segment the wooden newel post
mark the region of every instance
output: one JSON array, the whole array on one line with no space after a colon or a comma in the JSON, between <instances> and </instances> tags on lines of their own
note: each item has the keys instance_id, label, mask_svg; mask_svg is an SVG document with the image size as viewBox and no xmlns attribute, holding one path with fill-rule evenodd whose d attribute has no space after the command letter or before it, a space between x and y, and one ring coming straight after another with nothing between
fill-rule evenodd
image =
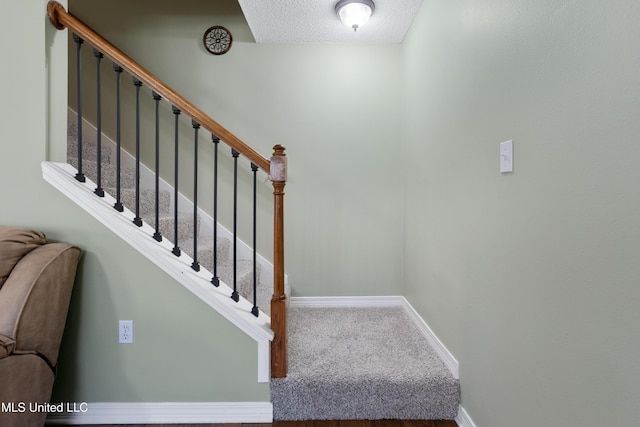
<instances>
[{"instance_id":1,"label":"wooden newel post","mask_svg":"<svg viewBox=\"0 0 640 427\"><path fill-rule=\"evenodd\" d=\"M271 326L275 336L271 345L271 377L276 378L282 378L287 376L287 325L286 298L284 286L284 191L287 178L287 160L284 147L280 145L273 146L274 153L270 161L270 176L274 189L274 292L271 302Z\"/></svg>"}]
</instances>

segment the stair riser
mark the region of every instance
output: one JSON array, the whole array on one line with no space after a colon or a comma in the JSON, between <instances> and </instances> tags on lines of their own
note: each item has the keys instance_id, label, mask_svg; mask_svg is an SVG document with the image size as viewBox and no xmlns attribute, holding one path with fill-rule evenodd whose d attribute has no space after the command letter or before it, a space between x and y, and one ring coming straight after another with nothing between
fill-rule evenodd
<instances>
[{"instance_id":1,"label":"stair riser","mask_svg":"<svg viewBox=\"0 0 640 427\"><path fill-rule=\"evenodd\" d=\"M403 384L386 383L382 381L372 381L367 384L346 383L339 385L331 384L326 386L322 384L311 383L306 387L297 387L296 393L271 395L274 408L274 421L305 419L312 420L333 420L390 419L441 420L454 419L458 413L460 388L458 384L449 384L445 383L435 384L433 388L425 390L417 388L413 390ZM308 404L309 401L320 402L332 402L320 410ZM336 396L358 396L358 400L345 398L337 400ZM297 408L297 410L289 412L280 408Z\"/></svg>"},{"instance_id":2,"label":"stair riser","mask_svg":"<svg viewBox=\"0 0 640 427\"><path fill-rule=\"evenodd\" d=\"M199 244L198 255L198 259L201 265L209 271L213 271L213 244L210 242ZM230 243L228 239L222 238L218 238L217 258L219 269L220 266L229 262L229 251ZM192 250L192 241L185 243L185 248L190 248L187 253L191 254Z\"/></svg>"},{"instance_id":3,"label":"stair riser","mask_svg":"<svg viewBox=\"0 0 640 427\"><path fill-rule=\"evenodd\" d=\"M91 161L97 161L97 146L94 144L88 144L84 143L82 149L82 156L84 160ZM69 142L67 150L67 159L74 159L77 163L78 153L78 147L77 143L73 142L74 143ZM101 151L102 163L112 163L112 151L110 147L103 145Z\"/></svg>"},{"instance_id":4,"label":"stair riser","mask_svg":"<svg viewBox=\"0 0 640 427\"><path fill-rule=\"evenodd\" d=\"M116 168L114 165L106 163L102 165L101 174L101 183L102 187L116 187ZM135 188L135 170L128 168L121 168L120 181L121 189L126 188ZM97 183L97 164L95 161L83 159L83 169L82 171L88 178ZM77 158L69 158L68 161L74 167L78 168Z\"/></svg>"},{"instance_id":5,"label":"stair riser","mask_svg":"<svg viewBox=\"0 0 640 427\"><path fill-rule=\"evenodd\" d=\"M94 129L88 129L83 126L83 134L82 155L83 159L97 161L97 136ZM67 157L77 159L78 155L78 129L77 122L68 122L67 127L68 142L67 145ZM112 150L108 142L103 139L103 143L101 147L101 151L102 161L106 163L111 163Z\"/></svg>"},{"instance_id":6,"label":"stair riser","mask_svg":"<svg viewBox=\"0 0 640 427\"><path fill-rule=\"evenodd\" d=\"M178 213L178 246L182 247L183 242L193 239L194 231L193 216L185 213ZM174 238L174 220L173 216L162 216L159 220L159 229L161 234L169 240L173 242ZM143 216L143 220L155 228L155 219L151 214L146 217ZM198 228L200 223L200 219L198 216L197 221Z\"/></svg>"},{"instance_id":7,"label":"stair riser","mask_svg":"<svg viewBox=\"0 0 640 427\"><path fill-rule=\"evenodd\" d=\"M155 191L152 190L140 189L140 210L143 217L150 217L155 214ZM171 195L169 191L160 190L159 195L159 214L166 214L171 212ZM130 209L135 207L136 195L134 189L127 188L125 189L121 189L121 202ZM108 187L104 190L115 198L116 195L116 191L115 187Z\"/></svg>"},{"instance_id":8,"label":"stair riser","mask_svg":"<svg viewBox=\"0 0 640 427\"><path fill-rule=\"evenodd\" d=\"M253 301L253 265L251 260L239 260L237 263L237 273L236 278L237 284L236 284L238 293L242 296L250 301ZM229 285L231 287L233 287L233 275L232 260L227 265L223 265L219 270L219 275L222 281ZM260 278L260 266L257 264L257 277Z\"/></svg>"}]
</instances>

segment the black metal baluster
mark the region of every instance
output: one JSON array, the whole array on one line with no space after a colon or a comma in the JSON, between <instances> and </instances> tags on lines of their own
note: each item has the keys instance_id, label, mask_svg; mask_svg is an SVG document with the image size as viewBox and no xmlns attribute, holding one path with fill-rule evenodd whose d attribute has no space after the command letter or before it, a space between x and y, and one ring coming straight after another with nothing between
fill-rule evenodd
<instances>
[{"instance_id":1,"label":"black metal baluster","mask_svg":"<svg viewBox=\"0 0 640 427\"><path fill-rule=\"evenodd\" d=\"M178 245L178 163L179 141L179 116L182 112L176 107L172 105L172 110L175 117L175 142L174 165L174 246L172 253L176 256L181 256L181 251Z\"/></svg>"},{"instance_id":2,"label":"black metal baluster","mask_svg":"<svg viewBox=\"0 0 640 427\"><path fill-rule=\"evenodd\" d=\"M232 155L234 159L234 179L233 212L233 292L231 296L232 299L237 302L239 301L239 295L237 291L237 164L238 160L239 152L232 148Z\"/></svg>"},{"instance_id":3,"label":"black metal baluster","mask_svg":"<svg viewBox=\"0 0 640 427\"><path fill-rule=\"evenodd\" d=\"M213 215L213 242L214 246L213 251L213 277L211 281L214 286L219 287L219 278L217 274L217 252L218 248L217 227L217 197L218 175L218 150L220 139L214 134L212 134L212 140L214 144L214 174Z\"/></svg>"},{"instance_id":4,"label":"black metal baluster","mask_svg":"<svg viewBox=\"0 0 640 427\"><path fill-rule=\"evenodd\" d=\"M194 129L194 185L193 189L194 193L193 198L194 198L193 203L194 210L193 211L193 222L194 232L193 236L194 244L192 269L196 271L200 271L200 266L198 262L198 246L197 242L198 230L198 214L197 210L198 182L198 136L200 125L192 119L192 125Z\"/></svg>"},{"instance_id":5,"label":"black metal baluster","mask_svg":"<svg viewBox=\"0 0 640 427\"><path fill-rule=\"evenodd\" d=\"M75 177L79 182L85 182L86 178L82 171L82 113L82 70L81 46L85 41L77 35L73 33L73 39L77 46L77 114L78 142L77 140L78 146L77 152L78 158L78 171Z\"/></svg>"},{"instance_id":6,"label":"black metal baluster","mask_svg":"<svg viewBox=\"0 0 640 427\"><path fill-rule=\"evenodd\" d=\"M104 55L95 48L93 50L94 55L97 59L97 131L97 175L96 182L97 186L94 193L100 197L104 197L104 191L101 184L102 175L101 154L101 137L102 131L101 118L101 61Z\"/></svg>"},{"instance_id":7,"label":"black metal baluster","mask_svg":"<svg viewBox=\"0 0 640 427\"><path fill-rule=\"evenodd\" d=\"M134 77L132 78L136 89L136 131L135 152L136 150L135 159L136 163L135 164L135 216L133 223L139 227L141 227L143 223L140 214L140 89L142 85L141 81Z\"/></svg>"},{"instance_id":8,"label":"black metal baluster","mask_svg":"<svg viewBox=\"0 0 640 427\"><path fill-rule=\"evenodd\" d=\"M253 307L251 313L258 318L259 314L259 310L257 304L257 265L256 244L257 220L256 222L257 214L257 172L258 168L256 164L251 163L251 167L253 174Z\"/></svg>"},{"instance_id":9,"label":"black metal baluster","mask_svg":"<svg viewBox=\"0 0 640 427\"><path fill-rule=\"evenodd\" d=\"M121 78L123 70L124 69L114 62L113 66L114 70L117 74L116 86L117 88L116 113L116 201L113 208L122 213L124 209L121 199L121 181L120 177L121 169Z\"/></svg>"},{"instance_id":10,"label":"black metal baluster","mask_svg":"<svg viewBox=\"0 0 640 427\"><path fill-rule=\"evenodd\" d=\"M152 95L155 102L155 232L153 236L156 241L161 242L162 240L162 236L160 232L159 226L159 101L163 98L154 91Z\"/></svg>"}]
</instances>

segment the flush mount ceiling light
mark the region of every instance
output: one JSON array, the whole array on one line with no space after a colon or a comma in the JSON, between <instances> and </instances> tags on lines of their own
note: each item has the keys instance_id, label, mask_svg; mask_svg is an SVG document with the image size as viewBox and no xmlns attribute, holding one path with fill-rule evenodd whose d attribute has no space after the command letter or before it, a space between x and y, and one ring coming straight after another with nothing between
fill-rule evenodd
<instances>
[{"instance_id":1,"label":"flush mount ceiling light","mask_svg":"<svg viewBox=\"0 0 640 427\"><path fill-rule=\"evenodd\" d=\"M341 21L346 25L355 31L368 21L375 8L375 6L372 0L339 0L335 6L335 10Z\"/></svg>"}]
</instances>

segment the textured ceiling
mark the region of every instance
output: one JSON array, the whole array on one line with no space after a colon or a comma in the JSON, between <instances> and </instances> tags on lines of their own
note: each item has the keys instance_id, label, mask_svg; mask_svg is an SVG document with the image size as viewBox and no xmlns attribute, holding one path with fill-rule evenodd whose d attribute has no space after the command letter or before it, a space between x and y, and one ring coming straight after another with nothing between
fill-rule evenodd
<instances>
[{"instance_id":1,"label":"textured ceiling","mask_svg":"<svg viewBox=\"0 0 640 427\"><path fill-rule=\"evenodd\" d=\"M335 14L334 7L337 0L239 0L240 5L257 43L298 43L323 42L401 43L421 5L423 0L375 0L375 10L368 23L355 32L343 24Z\"/></svg>"}]
</instances>

